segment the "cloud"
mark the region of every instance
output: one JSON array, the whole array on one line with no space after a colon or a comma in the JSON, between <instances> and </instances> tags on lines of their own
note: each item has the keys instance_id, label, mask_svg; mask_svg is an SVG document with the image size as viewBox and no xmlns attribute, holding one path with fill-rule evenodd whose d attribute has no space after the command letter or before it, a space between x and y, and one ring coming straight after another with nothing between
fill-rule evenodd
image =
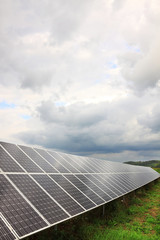
<instances>
[{"instance_id":1,"label":"cloud","mask_svg":"<svg viewBox=\"0 0 160 240\"><path fill-rule=\"evenodd\" d=\"M28 88L34 91L35 90L40 90L41 88L46 86L47 88L50 84L51 80L52 77L49 71L45 71L40 69L38 70L36 71L38 72L33 71L27 72L24 76L24 78L21 83L21 88Z\"/></svg>"},{"instance_id":2,"label":"cloud","mask_svg":"<svg viewBox=\"0 0 160 240\"><path fill-rule=\"evenodd\" d=\"M41 104L37 109L37 115L42 123L44 128L33 132L23 132L17 136L27 143L38 144L50 148L58 149L61 151L66 151L74 153L91 155L94 153L102 155L122 153L126 151L136 152L151 151L159 151L159 137L155 134L150 132L144 120L139 121L143 107L143 99L133 96L127 99L111 103L107 102L96 104L84 104L83 102L65 106L55 106L54 102L49 101L43 102ZM147 114L150 107L153 108L151 103L146 110Z\"/></svg>"},{"instance_id":3,"label":"cloud","mask_svg":"<svg viewBox=\"0 0 160 240\"><path fill-rule=\"evenodd\" d=\"M112 4L113 8L113 9L118 10L122 8L126 1L127 0L114 0Z\"/></svg>"},{"instance_id":4,"label":"cloud","mask_svg":"<svg viewBox=\"0 0 160 240\"><path fill-rule=\"evenodd\" d=\"M133 82L133 84L138 91L142 91L148 88L150 88L156 86L156 85L160 79L160 55L159 57L160 48L158 43L160 39L160 38L159 38L149 51L145 54L139 53L135 53L135 52L128 54L128 53L121 58L121 62L124 66L122 70L125 78Z\"/></svg>"},{"instance_id":5,"label":"cloud","mask_svg":"<svg viewBox=\"0 0 160 240\"><path fill-rule=\"evenodd\" d=\"M145 0L139 1L121 0L107 1L103 0L95 1L88 0L78 1L71 0L67 1L37 0L24 1L18 0L1 0L0 27L0 101L3 105L0 110L1 130L1 137L10 141L34 144L66 151L99 156L112 159L137 158L144 159L146 156L145 151L151 156L158 156L159 124L160 64L159 54L160 50L159 46L160 36L159 30L160 18L159 0ZM4 103L8 104L15 103L15 108L8 107L4 109Z\"/></svg>"},{"instance_id":6,"label":"cloud","mask_svg":"<svg viewBox=\"0 0 160 240\"><path fill-rule=\"evenodd\" d=\"M159 122L160 116L160 108L159 104L156 104L156 106L154 106L152 110L143 116L138 119L139 123L144 125L144 126L148 128L154 133L160 134L160 120Z\"/></svg>"}]
</instances>

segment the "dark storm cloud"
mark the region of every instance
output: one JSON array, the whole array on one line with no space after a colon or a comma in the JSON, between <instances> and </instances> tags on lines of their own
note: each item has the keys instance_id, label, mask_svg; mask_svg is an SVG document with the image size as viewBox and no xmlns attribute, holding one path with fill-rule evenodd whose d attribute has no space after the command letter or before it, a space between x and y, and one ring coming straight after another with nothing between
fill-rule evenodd
<instances>
[{"instance_id":1,"label":"dark storm cloud","mask_svg":"<svg viewBox=\"0 0 160 240\"><path fill-rule=\"evenodd\" d=\"M142 107L140 98L134 99L130 98L127 102L123 100L115 103L109 103L105 102L97 104L85 104L81 103L58 107L51 101L42 102L40 106L37 109L37 115L44 125L44 129L34 132L22 133L18 135L22 140L28 143L41 145L47 148L53 148L69 152L83 154L89 154L98 153L102 154L111 153L120 153L124 151L136 151L134 152L159 150L160 145L158 139L152 139L152 136L148 138L148 126L146 126L146 122L141 120L141 124L138 126L138 118L141 114Z\"/></svg>"},{"instance_id":2,"label":"dark storm cloud","mask_svg":"<svg viewBox=\"0 0 160 240\"><path fill-rule=\"evenodd\" d=\"M51 126L44 131L34 132L25 132L18 135L19 139L20 138L28 144L38 145L58 150L72 153L76 153L82 155L102 154L115 153L121 153L125 151L138 152L146 152L150 151L154 152L159 151L160 147L159 141L140 141L140 140L136 142L120 141L113 140L112 136L108 134L108 142L104 137L104 142L99 144L98 140L96 139L96 135L89 133L85 132L83 129L81 134L80 131L74 131L67 132L66 129Z\"/></svg>"}]
</instances>

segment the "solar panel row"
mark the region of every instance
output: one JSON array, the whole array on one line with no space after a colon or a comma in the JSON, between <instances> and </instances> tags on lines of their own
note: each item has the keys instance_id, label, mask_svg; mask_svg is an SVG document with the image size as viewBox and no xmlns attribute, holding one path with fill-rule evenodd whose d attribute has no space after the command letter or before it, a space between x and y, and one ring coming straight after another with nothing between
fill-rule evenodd
<instances>
[{"instance_id":1,"label":"solar panel row","mask_svg":"<svg viewBox=\"0 0 160 240\"><path fill-rule=\"evenodd\" d=\"M80 214L126 194L158 178L160 174L149 168L132 166L119 163L114 163L102 160L97 160L85 157L81 157L34 148L6 143L0 143L0 211L3 216L0 220L0 239L15 239L15 233L20 238L28 235L58 223ZM10 228L5 224L4 219L10 226Z\"/></svg>"},{"instance_id":2,"label":"solar panel row","mask_svg":"<svg viewBox=\"0 0 160 240\"><path fill-rule=\"evenodd\" d=\"M100 173L133 172L138 170L138 172L149 172L153 170L145 167L140 167L127 165L120 163L116 163L92 158L80 157L62 153L57 153L52 151L48 151L41 149L34 148L24 146L1 142L0 150L1 154L1 169L6 172L21 172L25 171L29 173L35 172L40 173L44 172L47 173ZM98 166L97 164L98 161Z\"/></svg>"}]
</instances>

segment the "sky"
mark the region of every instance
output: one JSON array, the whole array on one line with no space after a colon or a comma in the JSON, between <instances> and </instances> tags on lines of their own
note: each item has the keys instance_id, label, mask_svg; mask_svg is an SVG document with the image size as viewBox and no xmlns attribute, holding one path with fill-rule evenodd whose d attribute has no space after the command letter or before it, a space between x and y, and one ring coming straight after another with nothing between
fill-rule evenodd
<instances>
[{"instance_id":1,"label":"sky","mask_svg":"<svg viewBox=\"0 0 160 240\"><path fill-rule=\"evenodd\" d=\"M160 159L160 9L159 0L60 0L56 1L50 0L1 0L0 17L0 125L1 141L27 145L34 145L74 154L89 156L118 162Z\"/></svg>"}]
</instances>

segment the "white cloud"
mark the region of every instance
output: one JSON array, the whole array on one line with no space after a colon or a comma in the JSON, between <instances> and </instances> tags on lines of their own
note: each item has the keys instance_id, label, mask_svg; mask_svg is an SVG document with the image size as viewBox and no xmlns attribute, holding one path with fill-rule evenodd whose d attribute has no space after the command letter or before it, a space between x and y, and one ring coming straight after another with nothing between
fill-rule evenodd
<instances>
[{"instance_id":1,"label":"white cloud","mask_svg":"<svg viewBox=\"0 0 160 240\"><path fill-rule=\"evenodd\" d=\"M48 147L58 148L62 150L90 154L96 154L115 159L127 158L131 154L131 159L145 156L145 152L150 151L150 156L158 156L157 152L159 137L159 109L160 78L159 39L160 9L158 0L151 0L133 1L127 0L71 1L32 0L28 1L14 0L1 0L0 29L1 36L0 43L0 102L8 102L16 105L16 109L0 109L1 133L2 138L11 141L39 144Z\"/></svg>"}]
</instances>

